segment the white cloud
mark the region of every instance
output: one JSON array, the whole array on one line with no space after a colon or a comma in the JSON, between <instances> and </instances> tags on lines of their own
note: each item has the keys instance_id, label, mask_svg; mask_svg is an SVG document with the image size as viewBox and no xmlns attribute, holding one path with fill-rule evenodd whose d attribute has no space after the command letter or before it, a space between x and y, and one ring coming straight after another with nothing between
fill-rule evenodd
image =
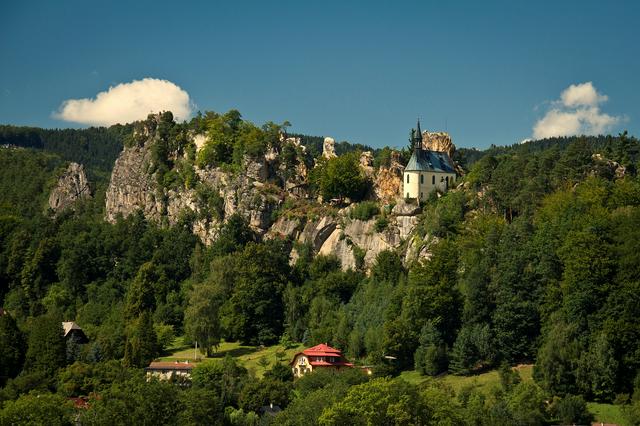
<instances>
[{"instance_id":1,"label":"white cloud","mask_svg":"<svg viewBox=\"0 0 640 426\"><path fill-rule=\"evenodd\" d=\"M533 138L538 139L556 136L587 135L604 134L621 121L621 117L611 115L601 112L599 105L609 99L606 95L598 93L591 81L580 84L572 84L561 93L560 100L552 103L552 107L546 113L533 127Z\"/></svg>"},{"instance_id":2,"label":"white cloud","mask_svg":"<svg viewBox=\"0 0 640 426\"><path fill-rule=\"evenodd\" d=\"M64 101L57 112L53 113L53 117L66 121L99 126L107 126L118 123L127 123L145 118L150 112L171 111L176 119L180 121L189 118L193 110L189 95L186 91L170 81L151 78L145 78L127 83L122 83L111 87L106 91L98 93L95 98L71 99Z\"/></svg>"},{"instance_id":3,"label":"white cloud","mask_svg":"<svg viewBox=\"0 0 640 426\"><path fill-rule=\"evenodd\" d=\"M608 100L608 96L599 94L591 82L586 82L586 83L571 85L561 93L561 98L562 104L567 107L592 106L596 106L600 103Z\"/></svg>"}]
</instances>

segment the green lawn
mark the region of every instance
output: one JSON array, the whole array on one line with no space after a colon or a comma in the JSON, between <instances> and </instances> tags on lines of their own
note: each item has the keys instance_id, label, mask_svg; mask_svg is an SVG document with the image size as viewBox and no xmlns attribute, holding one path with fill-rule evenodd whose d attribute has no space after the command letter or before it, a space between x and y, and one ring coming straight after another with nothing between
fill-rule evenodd
<instances>
[{"instance_id":1,"label":"green lawn","mask_svg":"<svg viewBox=\"0 0 640 426\"><path fill-rule=\"evenodd\" d=\"M620 426L627 426L629 425L625 420L622 414L621 406L610 404L593 403L591 402L587 404L589 411L595 415L595 421L600 422L612 424L616 424Z\"/></svg>"},{"instance_id":2,"label":"green lawn","mask_svg":"<svg viewBox=\"0 0 640 426\"><path fill-rule=\"evenodd\" d=\"M207 362L211 360L224 358L228 353L258 377L262 377L264 371L272 366L277 360L276 353L283 351L285 355L281 358L281 362L287 363L292 359L294 354L302 350L303 346L301 345L285 350L283 346L277 345L266 347L245 346L237 342L222 342L215 353L209 358L205 357L203 352L198 351L196 362ZM194 347L184 346L182 338L177 338L172 345L167 351L170 354L159 359L163 361L180 361L189 360L194 361L195 353Z\"/></svg>"},{"instance_id":3,"label":"green lawn","mask_svg":"<svg viewBox=\"0 0 640 426\"><path fill-rule=\"evenodd\" d=\"M495 369L481 374L470 376L443 375L435 379L450 386L456 393L465 386L472 386L482 392L487 393L494 387L500 386L500 380L498 372ZM418 384L430 378L422 376L416 371L405 371L399 376L410 383ZM532 365L525 365L516 367L523 381L528 381L532 380Z\"/></svg>"}]
</instances>

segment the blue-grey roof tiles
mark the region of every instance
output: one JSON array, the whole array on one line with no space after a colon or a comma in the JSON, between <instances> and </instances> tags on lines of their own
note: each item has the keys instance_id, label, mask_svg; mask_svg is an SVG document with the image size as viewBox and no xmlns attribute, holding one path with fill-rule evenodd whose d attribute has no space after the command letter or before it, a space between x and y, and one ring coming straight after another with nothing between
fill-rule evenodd
<instances>
[{"instance_id":1,"label":"blue-grey roof tiles","mask_svg":"<svg viewBox=\"0 0 640 426\"><path fill-rule=\"evenodd\" d=\"M404 171L424 171L450 173L456 173L453 167L452 162L447 153L420 149L414 151Z\"/></svg>"}]
</instances>

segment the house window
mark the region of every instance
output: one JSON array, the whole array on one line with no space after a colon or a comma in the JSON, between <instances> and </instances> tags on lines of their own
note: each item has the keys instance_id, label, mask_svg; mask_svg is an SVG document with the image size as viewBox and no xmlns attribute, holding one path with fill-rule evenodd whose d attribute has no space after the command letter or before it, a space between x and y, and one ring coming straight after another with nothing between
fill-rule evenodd
<instances>
[{"instance_id":1,"label":"house window","mask_svg":"<svg viewBox=\"0 0 640 426\"><path fill-rule=\"evenodd\" d=\"M432 184L435 185L435 175L432 175Z\"/></svg>"},{"instance_id":2,"label":"house window","mask_svg":"<svg viewBox=\"0 0 640 426\"><path fill-rule=\"evenodd\" d=\"M304 357L300 357L298 363L299 361L299 365L304 365L305 363L305 359Z\"/></svg>"},{"instance_id":3,"label":"house window","mask_svg":"<svg viewBox=\"0 0 640 426\"><path fill-rule=\"evenodd\" d=\"M410 176L411 175L407 174L406 179L406 183L409 183Z\"/></svg>"},{"instance_id":4,"label":"house window","mask_svg":"<svg viewBox=\"0 0 640 426\"><path fill-rule=\"evenodd\" d=\"M420 184L424 184L424 175L422 174L420 174Z\"/></svg>"}]
</instances>

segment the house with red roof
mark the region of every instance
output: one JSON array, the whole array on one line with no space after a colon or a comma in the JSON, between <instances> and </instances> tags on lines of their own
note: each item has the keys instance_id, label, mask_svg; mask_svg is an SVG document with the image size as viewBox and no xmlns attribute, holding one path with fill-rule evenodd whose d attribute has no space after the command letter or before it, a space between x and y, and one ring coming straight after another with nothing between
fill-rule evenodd
<instances>
[{"instance_id":1,"label":"house with red roof","mask_svg":"<svg viewBox=\"0 0 640 426\"><path fill-rule=\"evenodd\" d=\"M347 361L340 350L331 347L326 344L319 344L296 354L290 364L293 373L295 377L300 377L319 368L322 369L331 369L338 370L344 368L350 368L354 365Z\"/></svg>"}]
</instances>

